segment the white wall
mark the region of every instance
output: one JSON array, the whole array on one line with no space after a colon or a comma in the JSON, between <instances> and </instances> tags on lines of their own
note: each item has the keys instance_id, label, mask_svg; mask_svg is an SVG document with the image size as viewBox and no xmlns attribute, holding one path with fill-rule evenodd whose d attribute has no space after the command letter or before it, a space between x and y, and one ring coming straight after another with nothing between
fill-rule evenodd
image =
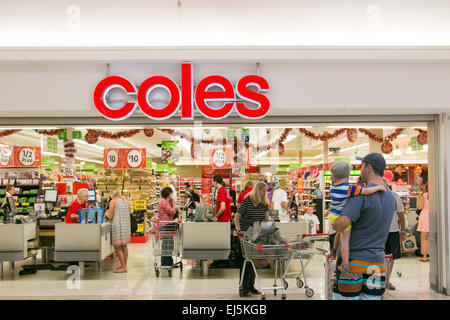
<instances>
[{"instance_id":1,"label":"white wall","mask_svg":"<svg viewBox=\"0 0 450 320\"><path fill-rule=\"evenodd\" d=\"M176 0L138 0L118 1L94 0L43 0L37 1L15 0L0 1L0 46L129 46L268 45L450 45L450 2L446 0L425 1L421 0L358 0L314 0L245 0L182 0L183 5L179 8Z\"/></svg>"},{"instance_id":2,"label":"white wall","mask_svg":"<svg viewBox=\"0 0 450 320\"><path fill-rule=\"evenodd\" d=\"M270 86L269 98L272 106L270 114L297 115L348 114L429 114L450 111L450 63L407 63L271 63L260 64L259 73L267 78ZM37 64L0 65L0 116L23 116L25 110L27 116L99 116L92 103L92 94L96 85L106 74L106 64L81 63L71 64ZM124 76L139 84L147 77L158 74L169 76L180 83L180 68L178 63L171 63L112 63L110 69L112 74ZM241 76L256 73L256 63L201 63L194 65L194 83L210 74L219 74L225 76L234 84ZM41 113L45 111L58 111L51 113Z\"/></svg>"}]
</instances>

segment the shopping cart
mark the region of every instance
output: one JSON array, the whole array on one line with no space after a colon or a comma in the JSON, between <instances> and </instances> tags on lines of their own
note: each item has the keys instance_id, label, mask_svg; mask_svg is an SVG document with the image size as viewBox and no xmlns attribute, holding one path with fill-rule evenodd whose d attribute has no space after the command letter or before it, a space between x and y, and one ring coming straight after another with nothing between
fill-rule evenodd
<instances>
[{"instance_id":1,"label":"shopping cart","mask_svg":"<svg viewBox=\"0 0 450 320\"><path fill-rule=\"evenodd\" d=\"M305 288L305 294L308 298L314 296L314 290L308 286L306 274L306 268L309 263L312 259L315 254L326 256L328 251L324 249L311 247L311 241L319 241L328 240L328 234L306 234L293 238L289 238L288 242L290 245L290 254L288 262L283 275L283 281L284 289L287 290L289 285L286 279L287 276L293 275L297 275L296 279L296 283L298 288ZM299 260L301 265L301 271L297 272L288 272L291 265L294 260ZM301 276L304 276L302 281Z\"/></svg>"},{"instance_id":2,"label":"shopping cart","mask_svg":"<svg viewBox=\"0 0 450 320\"><path fill-rule=\"evenodd\" d=\"M158 278L162 270L167 270L170 278L172 275L172 270L179 267L182 272L183 266L181 258L181 232L180 223L183 221L161 221L157 219L152 221L152 228L151 237L153 246L154 266L156 275ZM174 263L169 266L163 266L162 263L163 257L172 257Z\"/></svg>"},{"instance_id":3,"label":"shopping cart","mask_svg":"<svg viewBox=\"0 0 450 320\"><path fill-rule=\"evenodd\" d=\"M264 290L273 290L275 296L277 295L277 291L281 289L282 293L281 297L284 301L286 297L283 285L277 285L278 280L282 281L282 261L289 259L289 244L271 245L261 245L255 244L241 238L240 237L242 252L245 259L241 275L239 289L239 295L243 297L243 280L247 262L251 264L255 274L255 278L261 290L261 297L264 301L266 297ZM274 286L270 287L263 287L253 260L275 260Z\"/></svg>"},{"instance_id":4,"label":"shopping cart","mask_svg":"<svg viewBox=\"0 0 450 320\"><path fill-rule=\"evenodd\" d=\"M334 276L336 268L336 264L337 264L336 260L327 255L325 265L325 297L328 301L333 299L333 294ZM393 256L394 255L390 254L385 256L385 291L382 297L382 300L389 300L389 293L390 271L392 266Z\"/></svg>"}]
</instances>

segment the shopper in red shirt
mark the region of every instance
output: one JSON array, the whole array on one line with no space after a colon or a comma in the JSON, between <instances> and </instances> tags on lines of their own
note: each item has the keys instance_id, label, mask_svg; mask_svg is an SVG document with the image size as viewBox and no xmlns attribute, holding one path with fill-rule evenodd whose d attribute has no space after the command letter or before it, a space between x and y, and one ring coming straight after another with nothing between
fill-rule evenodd
<instances>
[{"instance_id":1,"label":"shopper in red shirt","mask_svg":"<svg viewBox=\"0 0 450 320\"><path fill-rule=\"evenodd\" d=\"M83 209L85 209L89 207L88 202L88 189L82 188L84 189L79 189L77 193L77 199L71 204L69 208L66 216L64 220L67 223L78 223L78 210Z\"/></svg>"},{"instance_id":2,"label":"shopper in red shirt","mask_svg":"<svg viewBox=\"0 0 450 320\"><path fill-rule=\"evenodd\" d=\"M231 201L227 190L223 185L223 178L219 175L215 175L213 179L216 189L218 189L217 193L216 204L216 217L218 218L218 222L227 222L232 220L231 209L230 205Z\"/></svg>"},{"instance_id":3,"label":"shopper in red shirt","mask_svg":"<svg viewBox=\"0 0 450 320\"><path fill-rule=\"evenodd\" d=\"M244 191L240 193L240 194L237 201L237 209L239 209L239 207L242 202L245 198L253 189L253 183L251 181L247 181Z\"/></svg>"}]
</instances>

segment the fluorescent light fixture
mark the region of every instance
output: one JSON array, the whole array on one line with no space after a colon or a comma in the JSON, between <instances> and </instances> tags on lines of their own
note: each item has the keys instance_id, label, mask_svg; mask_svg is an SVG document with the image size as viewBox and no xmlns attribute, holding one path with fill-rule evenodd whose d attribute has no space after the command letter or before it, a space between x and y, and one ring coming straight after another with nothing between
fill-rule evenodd
<instances>
[{"instance_id":1,"label":"fluorescent light fixture","mask_svg":"<svg viewBox=\"0 0 450 320\"><path fill-rule=\"evenodd\" d=\"M401 156L402 154L401 150L398 148L397 148L393 151L393 155L396 156Z\"/></svg>"},{"instance_id":2,"label":"fluorescent light fixture","mask_svg":"<svg viewBox=\"0 0 450 320\"><path fill-rule=\"evenodd\" d=\"M422 150L420 151L423 152L428 152L428 145L424 145Z\"/></svg>"},{"instance_id":3,"label":"fluorescent light fixture","mask_svg":"<svg viewBox=\"0 0 450 320\"><path fill-rule=\"evenodd\" d=\"M86 161L98 163L102 164L105 162L96 160L82 158L78 157L75 157L76 160ZM65 157L64 155L55 153L47 152L41 152L41 154L48 155L56 156L61 157Z\"/></svg>"},{"instance_id":4,"label":"fluorescent light fixture","mask_svg":"<svg viewBox=\"0 0 450 320\"><path fill-rule=\"evenodd\" d=\"M410 147L409 146L406 150L406 154L413 154L416 152L412 151L412 148Z\"/></svg>"},{"instance_id":5,"label":"fluorescent light fixture","mask_svg":"<svg viewBox=\"0 0 450 320\"><path fill-rule=\"evenodd\" d=\"M340 152L344 152L359 148L365 147L369 146L369 143L365 143L361 144L345 148L340 150Z\"/></svg>"},{"instance_id":6,"label":"fluorescent light fixture","mask_svg":"<svg viewBox=\"0 0 450 320\"><path fill-rule=\"evenodd\" d=\"M84 161L93 162L101 164L104 164L104 162L102 161L95 160L82 158L78 157L75 157L75 159Z\"/></svg>"},{"instance_id":7,"label":"fluorescent light fixture","mask_svg":"<svg viewBox=\"0 0 450 320\"><path fill-rule=\"evenodd\" d=\"M359 128L370 129L395 129L398 127L392 126L378 126L364 125L360 125L358 126L327 126L327 128L334 129L352 128L359 129Z\"/></svg>"},{"instance_id":8,"label":"fluorescent light fixture","mask_svg":"<svg viewBox=\"0 0 450 320\"><path fill-rule=\"evenodd\" d=\"M43 130L47 129L48 130L59 129L63 130L62 128L52 127L24 127L26 126L18 128L17 127L13 128L9 127L0 127L0 130Z\"/></svg>"}]
</instances>

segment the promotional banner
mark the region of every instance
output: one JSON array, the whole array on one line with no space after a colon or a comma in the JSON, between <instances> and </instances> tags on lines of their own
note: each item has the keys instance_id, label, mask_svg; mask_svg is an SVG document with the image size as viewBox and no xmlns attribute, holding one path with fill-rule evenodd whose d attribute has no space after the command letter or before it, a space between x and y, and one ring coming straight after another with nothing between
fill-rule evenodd
<instances>
[{"instance_id":1,"label":"promotional banner","mask_svg":"<svg viewBox=\"0 0 450 320\"><path fill-rule=\"evenodd\" d=\"M104 168L111 169L121 169L122 167L122 154L123 156L122 150L124 149L104 149Z\"/></svg>"},{"instance_id":2,"label":"promotional banner","mask_svg":"<svg viewBox=\"0 0 450 320\"><path fill-rule=\"evenodd\" d=\"M166 140L161 142L162 150L162 155L161 159L163 164L164 163L173 164L179 161L178 143L179 142L170 140Z\"/></svg>"},{"instance_id":3,"label":"promotional banner","mask_svg":"<svg viewBox=\"0 0 450 320\"><path fill-rule=\"evenodd\" d=\"M137 148L135 149L123 149L122 148L124 157L123 160L123 166L128 169L145 168L146 166L146 149L144 148Z\"/></svg>"},{"instance_id":4,"label":"promotional banner","mask_svg":"<svg viewBox=\"0 0 450 320\"><path fill-rule=\"evenodd\" d=\"M231 149L227 148L218 148L214 149L210 149L209 154L209 163L211 168L219 168L217 169L231 168L232 156L232 154Z\"/></svg>"},{"instance_id":5,"label":"promotional banner","mask_svg":"<svg viewBox=\"0 0 450 320\"><path fill-rule=\"evenodd\" d=\"M13 148L11 147L0 147L0 167L12 167L13 165Z\"/></svg>"},{"instance_id":6,"label":"promotional banner","mask_svg":"<svg viewBox=\"0 0 450 320\"><path fill-rule=\"evenodd\" d=\"M14 167L40 167L41 163L41 148L39 147L32 147L14 146Z\"/></svg>"},{"instance_id":7,"label":"promotional banner","mask_svg":"<svg viewBox=\"0 0 450 320\"><path fill-rule=\"evenodd\" d=\"M104 168L111 169L128 169L145 168L147 164L146 157L146 148L133 148L131 149L123 148L121 149L104 149Z\"/></svg>"}]
</instances>

